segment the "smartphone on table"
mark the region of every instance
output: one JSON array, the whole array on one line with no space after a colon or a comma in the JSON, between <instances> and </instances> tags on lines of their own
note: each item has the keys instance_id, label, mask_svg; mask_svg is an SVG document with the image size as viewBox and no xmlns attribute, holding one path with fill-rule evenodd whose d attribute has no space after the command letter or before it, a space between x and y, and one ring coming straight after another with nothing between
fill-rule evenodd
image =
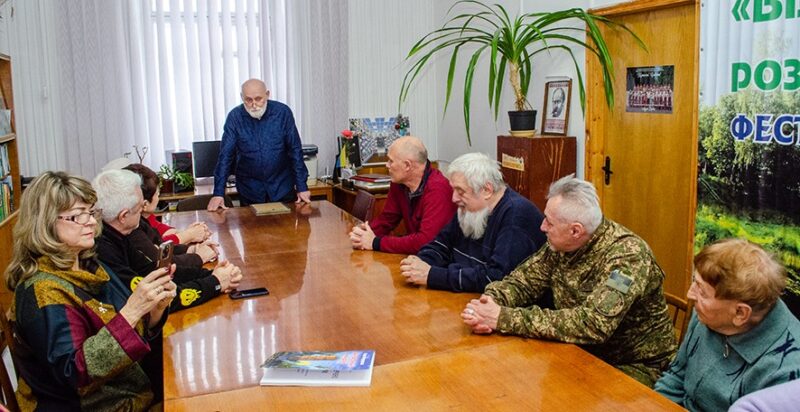
<instances>
[{"instance_id":1,"label":"smartphone on table","mask_svg":"<svg viewBox=\"0 0 800 412\"><path fill-rule=\"evenodd\" d=\"M268 295L269 293L268 289L263 287L258 288L239 290L234 290L229 293L229 297L232 299L241 299L259 296Z\"/></svg>"}]
</instances>

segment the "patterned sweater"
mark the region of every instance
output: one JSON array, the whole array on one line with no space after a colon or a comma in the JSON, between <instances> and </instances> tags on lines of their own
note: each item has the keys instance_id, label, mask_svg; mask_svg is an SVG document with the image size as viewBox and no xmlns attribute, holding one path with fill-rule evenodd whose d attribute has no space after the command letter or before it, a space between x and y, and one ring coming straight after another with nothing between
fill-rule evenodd
<instances>
[{"instance_id":1,"label":"patterned sweater","mask_svg":"<svg viewBox=\"0 0 800 412\"><path fill-rule=\"evenodd\" d=\"M151 355L150 341L160 341L161 324L149 331L145 327L146 317L133 328L119 312L129 298L129 292L114 275L95 261L87 261L85 265L90 271L65 271L55 268L48 256L38 259L38 273L17 286L10 320L15 330L15 345L13 355L18 374L17 399L22 410L90 410L94 411L117 410L146 410L154 399L149 376L162 371L146 371L143 366Z\"/></svg>"}]
</instances>

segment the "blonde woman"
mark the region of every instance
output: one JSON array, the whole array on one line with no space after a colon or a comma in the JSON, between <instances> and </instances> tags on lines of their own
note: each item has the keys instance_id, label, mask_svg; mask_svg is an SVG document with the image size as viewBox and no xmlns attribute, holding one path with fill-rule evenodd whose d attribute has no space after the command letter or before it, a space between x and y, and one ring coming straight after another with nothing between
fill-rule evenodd
<instances>
[{"instance_id":1,"label":"blonde woman","mask_svg":"<svg viewBox=\"0 0 800 412\"><path fill-rule=\"evenodd\" d=\"M12 261L6 271L6 284L14 293L11 318L16 338L13 355L19 376L17 398L22 410L147 410L155 400L150 381L162 372L146 368L149 358L161 353L151 353L151 344L158 344L167 308L176 294L170 275L172 268L155 270L147 275L132 294L112 272L94 258L95 239L100 233L100 210L95 208L96 194L87 180L60 172L44 172L23 193L18 222L14 229L14 247Z\"/></svg>"}]
</instances>

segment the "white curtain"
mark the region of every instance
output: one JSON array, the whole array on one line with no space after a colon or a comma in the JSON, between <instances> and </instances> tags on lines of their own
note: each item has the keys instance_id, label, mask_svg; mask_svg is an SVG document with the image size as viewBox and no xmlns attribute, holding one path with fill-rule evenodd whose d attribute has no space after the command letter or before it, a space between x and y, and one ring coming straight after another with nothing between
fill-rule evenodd
<instances>
[{"instance_id":1,"label":"white curtain","mask_svg":"<svg viewBox=\"0 0 800 412\"><path fill-rule=\"evenodd\" d=\"M287 103L293 108L303 142L319 144L322 157L333 159L334 141L330 136L347 123L347 65L327 65L321 58L332 51L347 56L347 1L235 0L152 0L148 1L96 0L65 1L37 0L58 17L54 29L41 28L41 33L49 33L55 46L54 58L47 59L58 73L55 77L57 121L51 136L33 138L37 143L59 148L64 160L59 167L91 178L108 161L134 151L133 145L149 148L144 163L155 169L167 161L165 153L172 150L191 150L192 141L220 139L227 112L240 103L239 86L247 78L263 78L272 91L272 98ZM31 156L22 160L29 175L54 168L54 164L43 164ZM42 53L35 43L21 46L20 52ZM34 119L36 113L31 111L17 115ZM46 13L32 7L30 13ZM128 157L138 160L134 152Z\"/></svg>"}]
</instances>

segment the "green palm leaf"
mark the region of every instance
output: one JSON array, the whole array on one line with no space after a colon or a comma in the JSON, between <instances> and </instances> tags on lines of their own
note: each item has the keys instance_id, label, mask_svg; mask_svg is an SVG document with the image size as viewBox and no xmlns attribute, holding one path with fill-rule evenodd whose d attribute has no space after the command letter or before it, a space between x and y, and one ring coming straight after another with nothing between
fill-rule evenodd
<instances>
[{"instance_id":1,"label":"green palm leaf","mask_svg":"<svg viewBox=\"0 0 800 412\"><path fill-rule=\"evenodd\" d=\"M573 8L559 11L525 13L512 18L501 4L488 5L478 0L461 0L454 3L447 12L449 17L441 28L431 31L412 46L405 60L414 60L403 78L398 102L399 107L406 100L414 82L434 56L447 50L452 50L449 62L446 84L445 113L449 104L459 53L464 46L471 46L467 50L473 51L465 71L463 111L467 140L471 146L470 119L471 114L470 107L474 75L482 53L489 49L488 100L496 121L499 113L500 99L508 68L519 111L530 106L527 97L533 75L532 58L543 52L566 52L571 59L576 71L581 107L585 113L585 91L583 78L578 61L574 55L574 47L583 48L598 61L602 76L607 105L612 108L614 101L613 78L613 62L605 40L602 35L601 26L621 28L632 36L638 46L646 50L644 43L630 29L605 17L591 14L580 8ZM582 23L582 28L575 27L578 22Z\"/></svg>"}]
</instances>

